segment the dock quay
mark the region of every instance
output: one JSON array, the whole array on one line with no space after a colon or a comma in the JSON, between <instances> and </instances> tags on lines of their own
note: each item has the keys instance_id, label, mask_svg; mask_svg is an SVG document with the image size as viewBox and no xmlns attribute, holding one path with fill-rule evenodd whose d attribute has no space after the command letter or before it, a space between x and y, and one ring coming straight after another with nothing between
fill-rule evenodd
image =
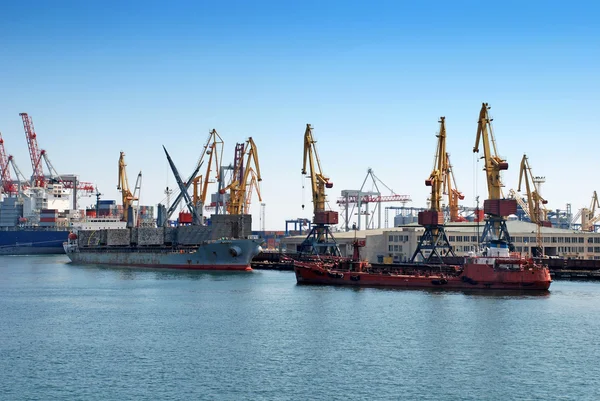
<instances>
[{"instance_id":1,"label":"dock quay","mask_svg":"<svg viewBox=\"0 0 600 401\"><path fill-rule=\"evenodd\" d=\"M251 266L253 269L270 270L294 270L293 265L291 260L284 257L286 255L292 255L280 252L262 252L255 256L251 262Z\"/></svg>"}]
</instances>

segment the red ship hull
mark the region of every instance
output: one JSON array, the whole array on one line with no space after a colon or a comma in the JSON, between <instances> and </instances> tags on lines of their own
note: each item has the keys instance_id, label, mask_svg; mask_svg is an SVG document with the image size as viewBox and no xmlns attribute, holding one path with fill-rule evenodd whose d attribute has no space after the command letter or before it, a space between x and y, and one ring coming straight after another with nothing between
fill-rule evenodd
<instances>
[{"instance_id":1,"label":"red ship hull","mask_svg":"<svg viewBox=\"0 0 600 401\"><path fill-rule=\"evenodd\" d=\"M400 271L392 272L379 272L340 270L333 270L317 264L305 263L295 263L294 267L297 281L300 284L351 285L349 286L374 286L408 288L442 288L463 290L467 289L524 290L548 290L552 281L548 269L541 267L535 267L527 269L513 270L494 269L492 266L483 264L467 264L454 275L424 272L404 274Z\"/></svg>"}]
</instances>

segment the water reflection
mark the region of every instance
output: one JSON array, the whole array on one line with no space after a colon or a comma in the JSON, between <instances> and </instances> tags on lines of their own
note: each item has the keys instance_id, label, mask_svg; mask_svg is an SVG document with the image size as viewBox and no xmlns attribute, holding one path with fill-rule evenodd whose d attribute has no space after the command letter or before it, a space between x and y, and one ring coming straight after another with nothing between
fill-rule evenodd
<instances>
[{"instance_id":1,"label":"water reflection","mask_svg":"<svg viewBox=\"0 0 600 401\"><path fill-rule=\"evenodd\" d=\"M412 292L423 292L432 295L459 294L475 297L506 298L513 298L517 299L526 298L543 298L551 296L551 290L521 290L467 289L452 289L430 288L415 288L374 286L360 285L362 286L332 286L336 289L357 292L361 292L367 290L371 290L387 292L405 291ZM297 283L297 287L331 287L325 285L313 284Z\"/></svg>"},{"instance_id":2,"label":"water reflection","mask_svg":"<svg viewBox=\"0 0 600 401\"><path fill-rule=\"evenodd\" d=\"M217 271L195 270L160 268L151 268L135 267L112 265L88 264L82 264L68 263L72 266L84 270L97 273L102 272L112 272L117 273L119 278L123 280L156 279L154 280L178 280L182 279L191 280L200 280L207 279L213 281L226 281L233 277L251 275L253 271Z\"/></svg>"}]
</instances>

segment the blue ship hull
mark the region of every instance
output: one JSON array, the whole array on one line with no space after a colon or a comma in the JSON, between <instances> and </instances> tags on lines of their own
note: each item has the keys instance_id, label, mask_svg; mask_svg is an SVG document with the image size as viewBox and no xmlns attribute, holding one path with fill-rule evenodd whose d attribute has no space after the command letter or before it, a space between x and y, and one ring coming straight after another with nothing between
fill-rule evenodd
<instances>
[{"instance_id":1,"label":"blue ship hull","mask_svg":"<svg viewBox=\"0 0 600 401\"><path fill-rule=\"evenodd\" d=\"M12 228L9 230L0 230L0 255L24 255L47 254L65 254L63 243L67 241L69 232L68 230L53 230L29 228L27 229L20 229Z\"/></svg>"}]
</instances>

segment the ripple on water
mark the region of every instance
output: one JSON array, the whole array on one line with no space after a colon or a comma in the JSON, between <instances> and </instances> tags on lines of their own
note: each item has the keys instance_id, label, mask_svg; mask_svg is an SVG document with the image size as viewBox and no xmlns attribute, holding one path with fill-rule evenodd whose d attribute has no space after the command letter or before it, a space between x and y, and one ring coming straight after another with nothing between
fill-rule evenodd
<instances>
[{"instance_id":1,"label":"ripple on water","mask_svg":"<svg viewBox=\"0 0 600 401\"><path fill-rule=\"evenodd\" d=\"M0 368L4 375L0 383L0 398L14 400L80 399L91 400L188 399L265 400L346 399L493 400L600 400L598 357L600 324L600 283L554 282L550 294L500 294L297 286L293 273L260 271L232 274L73 266L65 263L64 258L40 257L0 259Z\"/></svg>"}]
</instances>

